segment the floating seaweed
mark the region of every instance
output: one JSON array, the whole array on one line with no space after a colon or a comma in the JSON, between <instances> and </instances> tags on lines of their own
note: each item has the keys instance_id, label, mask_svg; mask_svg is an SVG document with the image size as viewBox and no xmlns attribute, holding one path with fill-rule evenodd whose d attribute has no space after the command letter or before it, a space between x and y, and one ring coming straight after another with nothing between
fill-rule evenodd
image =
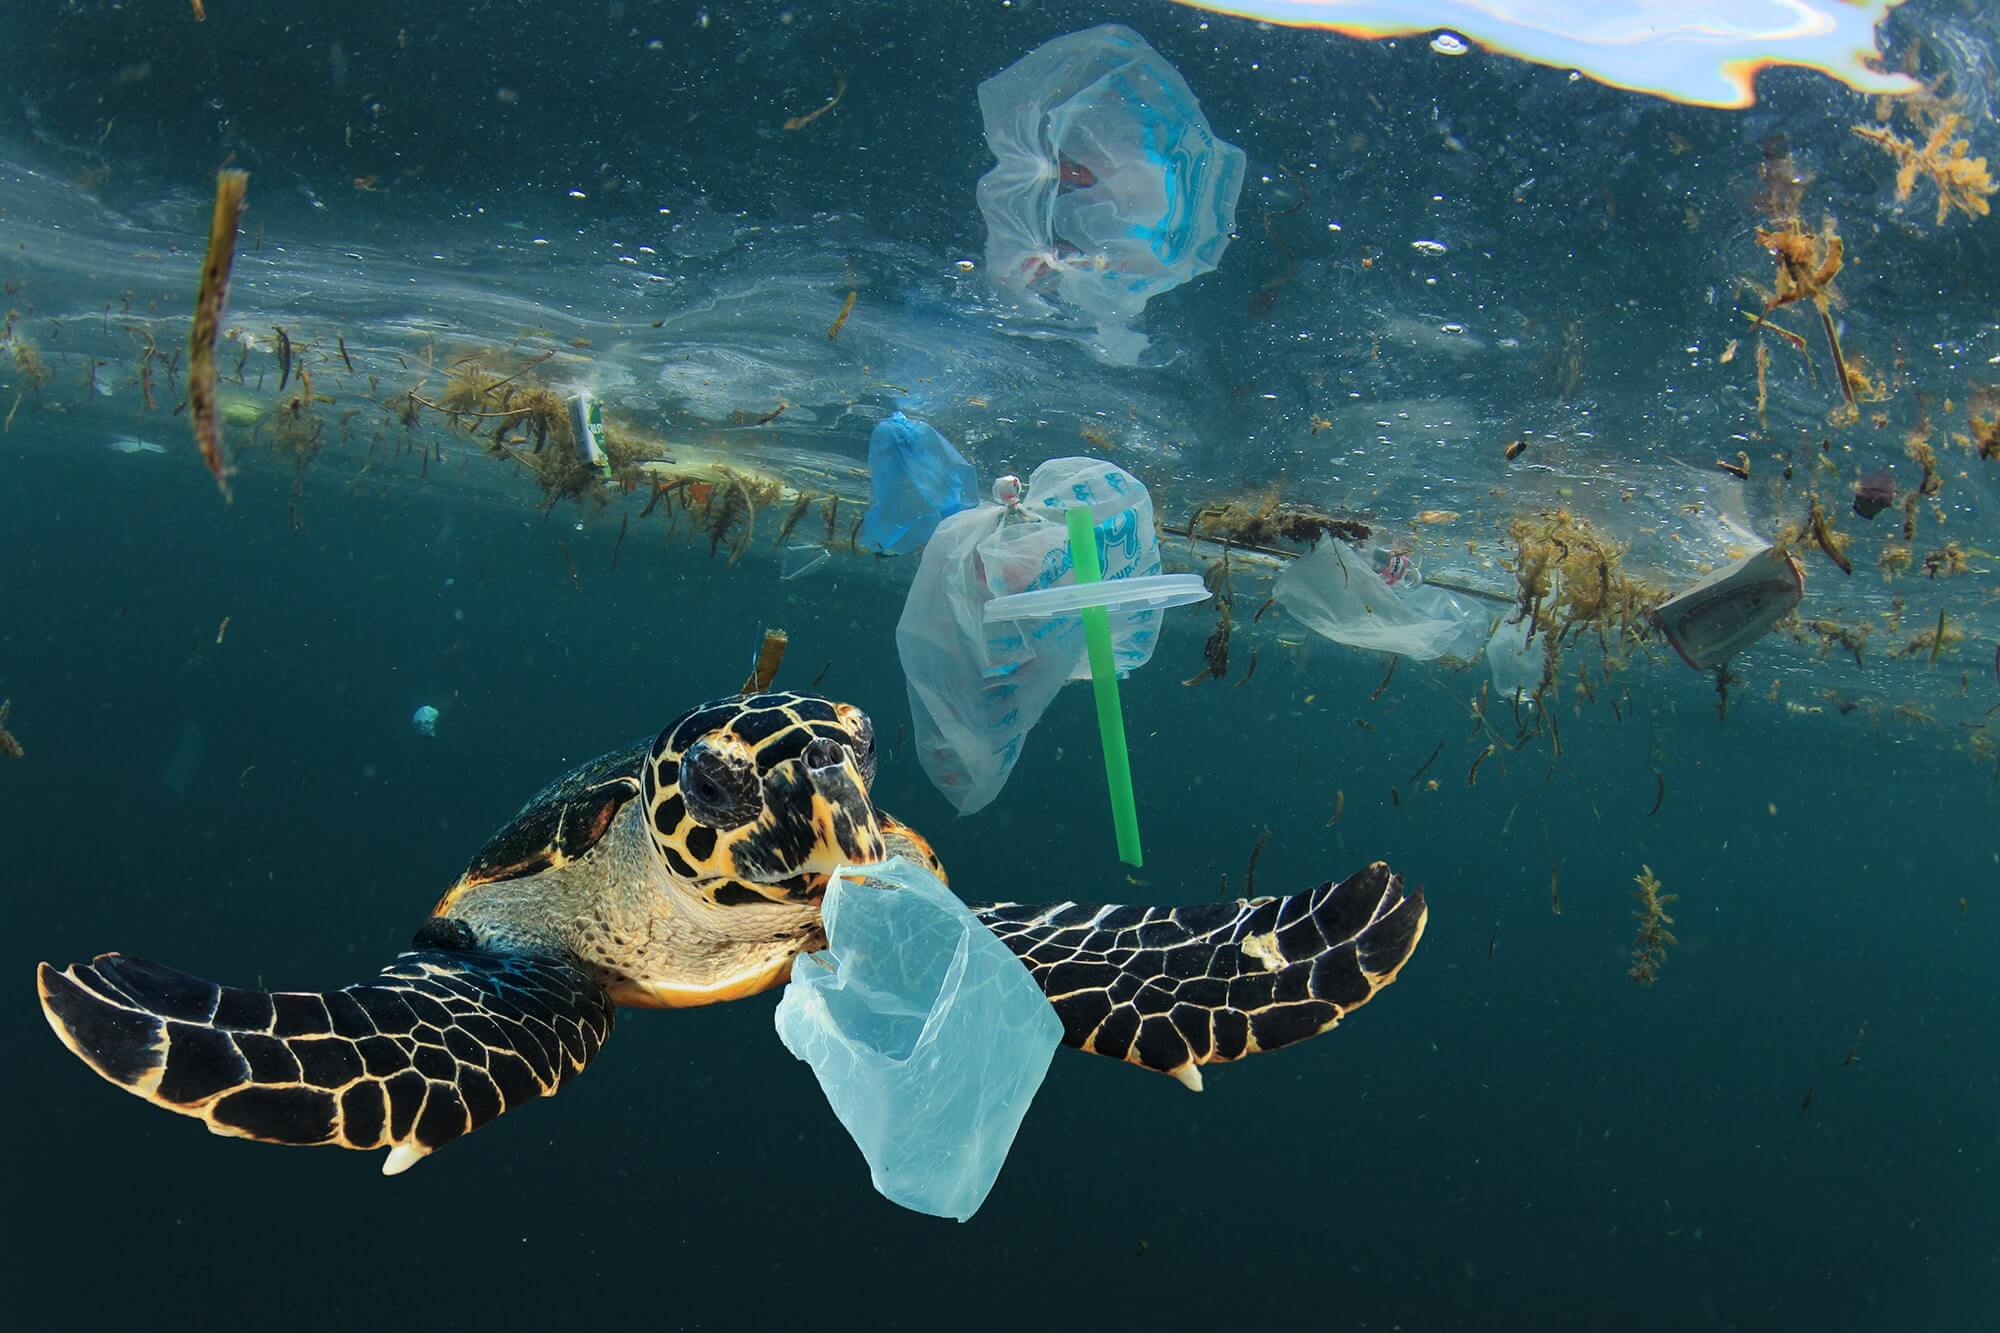
<instances>
[{"instance_id":1,"label":"floating seaweed","mask_svg":"<svg viewBox=\"0 0 2000 1333\"><path fill-rule=\"evenodd\" d=\"M1778 544L1782 546L1793 544L1802 536L1809 536L1824 554L1846 575L1853 575L1853 564L1847 553L1851 538L1835 530L1816 494L1809 497L1809 515L1802 529L1791 529L1781 534Z\"/></svg>"},{"instance_id":2,"label":"floating seaweed","mask_svg":"<svg viewBox=\"0 0 2000 1333\"><path fill-rule=\"evenodd\" d=\"M1866 623L1848 624L1829 618L1809 618L1798 621L1799 638L1808 633L1819 638L1823 654L1837 647L1851 653L1858 668L1864 666L1864 653L1868 639L1875 626Z\"/></svg>"},{"instance_id":3,"label":"floating seaweed","mask_svg":"<svg viewBox=\"0 0 2000 1333\"><path fill-rule=\"evenodd\" d=\"M22 376L31 390L39 391L53 382L54 374L41 355L37 346L22 333L14 331L4 340L10 343L11 355L16 369Z\"/></svg>"},{"instance_id":4,"label":"floating seaweed","mask_svg":"<svg viewBox=\"0 0 2000 1333\"><path fill-rule=\"evenodd\" d=\"M1190 540L1200 537L1269 550L1282 542L1308 545L1327 534L1355 544L1368 540L1372 530L1366 523L1282 501L1274 488L1259 497L1207 504L1193 512L1185 532Z\"/></svg>"},{"instance_id":5,"label":"floating seaweed","mask_svg":"<svg viewBox=\"0 0 2000 1333\"><path fill-rule=\"evenodd\" d=\"M1985 157L1971 157L1969 141L1957 134L1963 118L1934 104L1925 114L1932 123L1922 144L1904 140L1891 129L1854 125L1851 132L1883 149L1898 162L1895 190L1898 203L1909 201L1919 175L1930 179L1938 194L1935 224L1943 225L1955 209L1969 217L1982 217L1990 212L1989 199L2000 187L1990 174Z\"/></svg>"},{"instance_id":6,"label":"floating seaweed","mask_svg":"<svg viewBox=\"0 0 2000 1333\"><path fill-rule=\"evenodd\" d=\"M1182 682L1183 686L1192 686L1208 679L1221 679L1226 677L1228 669L1228 648L1231 632L1230 602L1226 599L1218 599L1216 604L1219 612L1217 625L1205 643L1203 650L1203 665L1196 673Z\"/></svg>"},{"instance_id":7,"label":"floating seaweed","mask_svg":"<svg viewBox=\"0 0 2000 1333\"><path fill-rule=\"evenodd\" d=\"M1529 638L1547 629L1551 665L1563 637L1586 626L1602 630L1615 625L1621 639L1642 634L1651 612L1666 600L1667 590L1625 574L1622 569L1623 548L1584 519L1562 509L1514 520L1508 532L1517 546L1513 567L1518 586L1517 603L1530 625Z\"/></svg>"},{"instance_id":8,"label":"floating seaweed","mask_svg":"<svg viewBox=\"0 0 2000 1333\"><path fill-rule=\"evenodd\" d=\"M7 717L11 711L11 698L0 702L0 756L15 759L24 758L24 749L5 725Z\"/></svg>"},{"instance_id":9,"label":"floating seaweed","mask_svg":"<svg viewBox=\"0 0 2000 1333\"><path fill-rule=\"evenodd\" d=\"M1668 928L1675 920L1665 909L1677 900L1677 895L1660 893L1662 886L1648 866L1642 866L1641 874L1634 878L1638 888L1634 894L1640 905L1635 913L1640 925L1633 947L1628 975L1640 985L1649 986L1655 982L1668 948L1679 943Z\"/></svg>"}]
</instances>

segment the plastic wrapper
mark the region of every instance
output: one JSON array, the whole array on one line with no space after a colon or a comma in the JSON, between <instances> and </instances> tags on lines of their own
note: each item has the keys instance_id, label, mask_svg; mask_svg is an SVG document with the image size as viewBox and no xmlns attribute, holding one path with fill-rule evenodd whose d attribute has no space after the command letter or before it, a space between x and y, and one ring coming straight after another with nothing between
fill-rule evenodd
<instances>
[{"instance_id":1,"label":"plastic wrapper","mask_svg":"<svg viewBox=\"0 0 2000 1333\"><path fill-rule=\"evenodd\" d=\"M1369 559L1334 538L1319 542L1308 555L1294 561L1277 579L1273 595L1289 614L1322 636L1344 644L1426 660L1448 657L1464 662L1474 661L1485 641L1490 616L1474 600L1428 585L1390 587L1372 568Z\"/></svg>"},{"instance_id":2,"label":"plastic wrapper","mask_svg":"<svg viewBox=\"0 0 2000 1333\"><path fill-rule=\"evenodd\" d=\"M1215 268L1230 238L1246 160L1241 150L1216 138L1186 82L1139 34L1121 25L1109 24L1051 40L980 86L978 95L989 145L999 161L979 182L978 197L988 231L987 268L1002 288L1043 313L1072 315L1098 327L1097 348L1111 361L1130 364L1147 344L1133 324L1150 298Z\"/></svg>"},{"instance_id":3,"label":"plastic wrapper","mask_svg":"<svg viewBox=\"0 0 2000 1333\"><path fill-rule=\"evenodd\" d=\"M1063 458L1043 463L1033 474L1018 505L986 505L945 519L926 546L897 628L897 646L908 689L917 754L926 774L962 814L980 810L1000 793L1029 733L1064 683L1088 678L1090 670L1080 614L986 625L983 606L994 597L1075 583L1063 513L1070 505L1091 505L1104 579L1157 575L1162 563L1150 499L1142 482L1120 467L1091 458ZM1124 673L1151 660L1163 611L1143 608L1108 611L1115 666Z\"/></svg>"},{"instance_id":4,"label":"plastic wrapper","mask_svg":"<svg viewBox=\"0 0 2000 1333\"><path fill-rule=\"evenodd\" d=\"M867 1160L875 1189L894 1202L915 1211L967 1221L992 1188L1062 1035L1061 1021L1025 966L929 870L900 858L873 865L842 867L829 885L823 905L829 948L798 960L775 1013L777 1029L787 1048L811 1066L834 1111Z\"/></svg>"},{"instance_id":5,"label":"plastic wrapper","mask_svg":"<svg viewBox=\"0 0 2000 1333\"><path fill-rule=\"evenodd\" d=\"M927 541L943 518L978 504L975 469L942 434L926 423L913 421L899 410L873 427L868 454L873 498L856 539L863 548L896 555L913 553Z\"/></svg>"}]
</instances>

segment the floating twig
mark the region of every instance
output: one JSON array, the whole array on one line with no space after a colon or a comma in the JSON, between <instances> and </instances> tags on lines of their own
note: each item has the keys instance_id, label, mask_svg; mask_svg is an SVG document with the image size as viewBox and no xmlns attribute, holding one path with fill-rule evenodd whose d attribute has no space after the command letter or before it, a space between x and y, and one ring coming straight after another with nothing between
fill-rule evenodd
<instances>
[{"instance_id":1,"label":"floating twig","mask_svg":"<svg viewBox=\"0 0 2000 1333\"><path fill-rule=\"evenodd\" d=\"M1425 762L1416 769L1409 777L1404 785L1410 787L1414 794L1419 779L1437 759L1445 748L1446 740L1442 737Z\"/></svg>"},{"instance_id":2,"label":"floating twig","mask_svg":"<svg viewBox=\"0 0 2000 1333\"><path fill-rule=\"evenodd\" d=\"M1468 772L1468 788L1475 787L1477 774L1481 765L1496 752L1497 746L1489 743L1475 758Z\"/></svg>"},{"instance_id":3,"label":"floating twig","mask_svg":"<svg viewBox=\"0 0 2000 1333\"><path fill-rule=\"evenodd\" d=\"M1381 681L1369 697L1370 702L1377 700L1386 692L1394 675L1400 659L1400 654L1391 654L1389 664L1384 676Z\"/></svg>"},{"instance_id":4,"label":"floating twig","mask_svg":"<svg viewBox=\"0 0 2000 1333\"><path fill-rule=\"evenodd\" d=\"M1271 829L1267 826L1257 839L1250 854L1246 871L1245 897L1255 898L1254 879L1256 867L1261 854L1271 837Z\"/></svg>"},{"instance_id":5,"label":"floating twig","mask_svg":"<svg viewBox=\"0 0 2000 1333\"><path fill-rule=\"evenodd\" d=\"M797 131L805 128L835 108L842 99L848 86L836 66L833 70L836 81L836 89L833 95L823 104L809 113L791 117L783 122L783 129L787 131Z\"/></svg>"},{"instance_id":6,"label":"floating twig","mask_svg":"<svg viewBox=\"0 0 2000 1333\"><path fill-rule=\"evenodd\" d=\"M227 169L218 173L213 211L189 343L189 415L199 449L226 502L231 499L220 435L217 384L214 357L216 337L226 300L238 226L244 205L248 176L243 170Z\"/></svg>"},{"instance_id":7,"label":"floating twig","mask_svg":"<svg viewBox=\"0 0 2000 1333\"><path fill-rule=\"evenodd\" d=\"M850 290L840 311L827 332L828 341L836 341L855 305L858 297L858 290Z\"/></svg>"},{"instance_id":8,"label":"floating twig","mask_svg":"<svg viewBox=\"0 0 2000 1333\"><path fill-rule=\"evenodd\" d=\"M744 695L761 693L769 688L779 669L788 644L788 633L781 629L765 629L751 673L738 692Z\"/></svg>"},{"instance_id":9,"label":"floating twig","mask_svg":"<svg viewBox=\"0 0 2000 1333\"><path fill-rule=\"evenodd\" d=\"M621 525L614 546L609 567L609 571L615 571L629 525L630 514L627 512L621 516Z\"/></svg>"}]
</instances>

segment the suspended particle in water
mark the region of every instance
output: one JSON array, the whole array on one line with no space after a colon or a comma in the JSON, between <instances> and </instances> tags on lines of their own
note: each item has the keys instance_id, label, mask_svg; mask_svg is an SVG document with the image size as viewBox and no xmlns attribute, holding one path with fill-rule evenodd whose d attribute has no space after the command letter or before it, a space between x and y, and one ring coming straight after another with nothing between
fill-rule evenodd
<instances>
[{"instance_id":1,"label":"suspended particle in water","mask_svg":"<svg viewBox=\"0 0 2000 1333\"><path fill-rule=\"evenodd\" d=\"M1435 53L1446 56L1461 56L1467 53L1470 48L1466 40L1451 31L1439 31L1430 42L1430 48Z\"/></svg>"},{"instance_id":2,"label":"suspended particle in water","mask_svg":"<svg viewBox=\"0 0 2000 1333\"><path fill-rule=\"evenodd\" d=\"M1421 254L1432 257L1444 255L1447 251L1447 246L1441 242L1429 239L1419 239L1411 242L1411 248Z\"/></svg>"}]
</instances>

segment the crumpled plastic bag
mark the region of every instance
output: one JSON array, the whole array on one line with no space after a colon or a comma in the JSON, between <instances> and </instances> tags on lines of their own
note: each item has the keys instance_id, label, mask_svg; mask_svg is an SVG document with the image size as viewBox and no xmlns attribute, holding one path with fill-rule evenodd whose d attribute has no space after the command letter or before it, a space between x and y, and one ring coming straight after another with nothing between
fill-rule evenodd
<instances>
[{"instance_id":1,"label":"crumpled plastic bag","mask_svg":"<svg viewBox=\"0 0 2000 1333\"><path fill-rule=\"evenodd\" d=\"M868 456L873 499L857 535L857 543L866 549L897 555L912 553L927 541L943 518L975 506L979 500L974 468L941 433L927 423L912 421L899 410L873 428Z\"/></svg>"},{"instance_id":2,"label":"crumpled plastic bag","mask_svg":"<svg viewBox=\"0 0 2000 1333\"><path fill-rule=\"evenodd\" d=\"M1090 458L1062 458L1037 467L1017 508L988 504L944 519L927 544L897 629L897 648L908 686L916 751L924 772L961 813L970 814L989 804L1005 785L1027 735L1066 681L1090 677L1081 615L987 625L982 618L984 603L998 596L1075 583L1063 511L1085 503L1093 509L1103 577L1107 580L1159 574L1162 562L1150 498L1142 482L1117 465ZM1157 643L1162 610L1108 611L1115 665L1124 673L1149 661Z\"/></svg>"},{"instance_id":3,"label":"crumpled plastic bag","mask_svg":"<svg viewBox=\"0 0 2000 1333\"><path fill-rule=\"evenodd\" d=\"M999 162L978 182L978 199L988 230L986 265L1001 288L1041 314L1074 316L1098 327L1097 349L1110 361L1132 365L1147 342L1132 326L1150 298L1215 268L1230 238L1245 166L1243 151L1215 137L1186 81L1142 36L1122 25L1108 24L1051 40L978 87L988 143Z\"/></svg>"},{"instance_id":4,"label":"crumpled plastic bag","mask_svg":"<svg viewBox=\"0 0 2000 1333\"><path fill-rule=\"evenodd\" d=\"M1325 538L1305 556L1294 561L1277 578L1272 594L1287 612L1320 635L1344 644L1426 660L1447 657L1468 663L1476 659L1487 635L1488 614L1473 600L1434 586L1391 587L1373 570L1368 560L1337 539Z\"/></svg>"},{"instance_id":5,"label":"crumpled plastic bag","mask_svg":"<svg viewBox=\"0 0 2000 1333\"><path fill-rule=\"evenodd\" d=\"M776 1028L787 1049L811 1066L832 1108L867 1160L877 1192L908 1209L965 1222L978 1209L992 1187L1062 1036L1062 1024L1026 966L927 869L902 858L839 869L823 899L828 950L799 958L776 1010Z\"/></svg>"}]
</instances>

